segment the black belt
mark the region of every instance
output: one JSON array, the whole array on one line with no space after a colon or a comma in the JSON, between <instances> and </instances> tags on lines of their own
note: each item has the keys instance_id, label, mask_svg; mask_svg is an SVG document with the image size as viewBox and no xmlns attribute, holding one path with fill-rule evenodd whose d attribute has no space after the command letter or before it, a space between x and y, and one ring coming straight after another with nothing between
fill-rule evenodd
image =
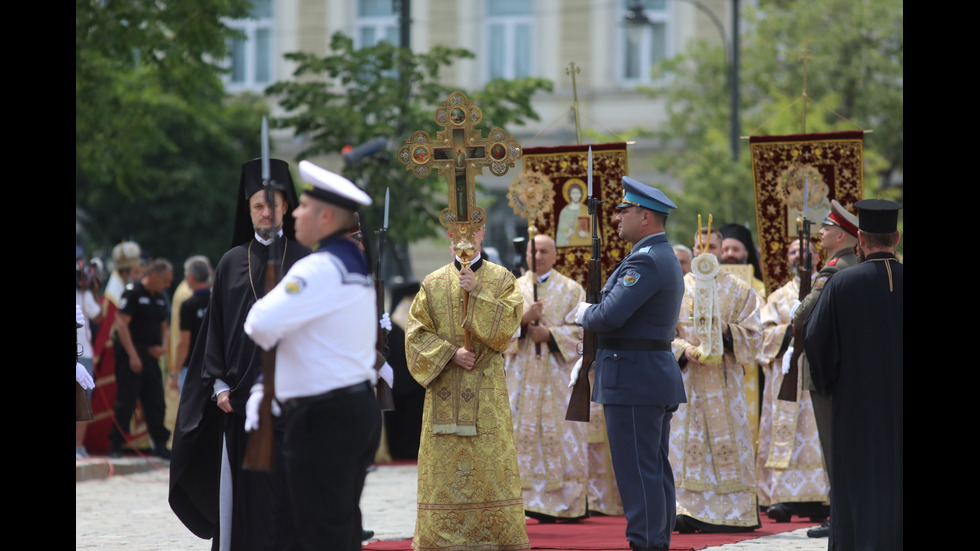
<instances>
[{"instance_id":1,"label":"black belt","mask_svg":"<svg viewBox=\"0 0 980 551\"><path fill-rule=\"evenodd\" d=\"M293 398L285 401L281 403L284 412L293 410L305 405L337 398L341 396L365 392L370 392L372 388L371 382L365 381L350 386L334 389L318 395Z\"/></svg>"},{"instance_id":2,"label":"black belt","mask_svg":"<svg viewBox=\"0 0 980 551\"><path fill-rule=\"evenodd\" d=\"M598 339L597 348L602 349L629 350L658 351L671 351L671 347L672 341L649 339L617 338L600 336Z\"/></svg>"}]
</instances>

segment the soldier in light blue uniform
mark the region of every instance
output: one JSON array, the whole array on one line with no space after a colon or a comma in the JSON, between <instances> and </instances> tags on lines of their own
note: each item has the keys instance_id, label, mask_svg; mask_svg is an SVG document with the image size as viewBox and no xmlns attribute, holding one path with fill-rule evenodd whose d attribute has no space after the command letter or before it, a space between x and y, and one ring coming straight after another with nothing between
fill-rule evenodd
<instances>
[{"instance_id":1,"label":"soldier in light blue uniform","mask_svg":"<svg viewBox=\"0 0 980 551\"><path fill-rule=\"evenodd\" d=\"M682 270L664 231L669 210L677 208L662 192L628 177L623 177L624 198L617 208L616 220L620 237L634 244L632 251L608 278L599 304L580 303L577 320L586 328L594 332L598 339L592 400L603 405L613 465L627 520L626 536L633 550L668 550L676 509L673 473L668 458L670 420L679 403L687 402L680 369L670 349L684 291Z\"/></svg>"}]
</instances>

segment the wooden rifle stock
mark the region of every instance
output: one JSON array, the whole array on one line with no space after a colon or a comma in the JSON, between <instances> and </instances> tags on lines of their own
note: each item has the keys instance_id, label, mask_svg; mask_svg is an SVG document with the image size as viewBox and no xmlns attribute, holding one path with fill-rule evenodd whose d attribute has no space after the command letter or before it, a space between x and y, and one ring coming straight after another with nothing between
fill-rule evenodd
<instances>
[{"instance_id":1,"label":"wooden rifle stock","mask_svg":"<svg viewBox=\"0 0 980 551\"><path fill-rule=\"evenodd\" d=\"M591 386L589 380L589 373L594 365L597 348L597 339L592 331L583 329L583 346L582 367L579 372L578 379L573 387L565 418L569 421L589 422L590 418L591 396ZM593 197L588 197L589 212L592 220L592 254L589 262L586 295L586 301L591 304L597 304L601 297L601 241L598 234L597 215L597 207L602 202Z\"/></svg>"},{"instance_id":2,"label":"wooden rifle stock","mask_svg":"<svg viewBox=\"0 0 980 551\"><path fill-rule=\"evenodd\" d=\"M793 339L794 347L791 357L789 370L784 376L776 399L795 403L797 399L797 391L799 383L798 362L804 350L802 335L802 323L793 325ZM801 303L811 291L812 275L812 256L810 252L809 233L809 221L804 219L802 223L802 230L799 234L800 244L800 253L803 260L799 271L800 279L800 288L798 299Z\"/></svg>"},{"instance_id":3,"label":"wooden rifle stock","mask_svg":"<svg viewBox=\"0 0 980 551\"><path fill-rule=\"evenodd\" d=\"M376 295L376 312L379 321L384 311L384 301L385 295L383 278L381 277L382 259L385 243L386 230L378 230L379 240L378 256L374 278ZM392 389L386 381L379 376L376 385L376 393L379 404L382 411L391 411L395 409ZM377 345L376 349L379 355L386 359L388 354L387 330L378 324Z\"/></svg>"},{"instance_id":4,"label":"wooden rifle stock","mask_svg":"<svg viewBox=\"0 0 980 551\"><path fill-rule=\"evenodd\" d=\"M262 352L261 363L264 390L262 399L259 405L259 428L249 434L242 467L246 469L260 471L272 471L274 467L274 417L272 413L272 406L275 390L276 347ZM275 246L271 246L269 254L269 261L267 265L265 281L265 293L269 292L277 283Z\"/></svg>"},{"instance_id":5,"label":"wooden rifle stock","mask_svg":"<svg viewBox=\"0 0 980 551\"><path fill-rule=\"evenodd\" d=\"M589 373L594 363L596 354L596 338L593 332L589 330L583 330L583 349L582 366L577 381L573 387L565 419L571 421L589 422L590 418L591 396L591 388L589 380ZM601 261L594 257L589 263L589 267L586 297L587 302L594 304L598 302L600 294Z\"/></svg>"}]
</instances>

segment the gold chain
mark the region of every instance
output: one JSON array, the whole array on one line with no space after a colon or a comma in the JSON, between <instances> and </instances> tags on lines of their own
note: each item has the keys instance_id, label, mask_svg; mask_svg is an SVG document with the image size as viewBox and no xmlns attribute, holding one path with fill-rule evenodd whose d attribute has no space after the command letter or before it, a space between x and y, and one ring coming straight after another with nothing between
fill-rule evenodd
<instances>
[{"instance_id":1,"label":"gold chain","mask_svg":"<svg viewBox=\"0 0 980 551\"><path fill-rule=\"evenodd\" d=\"M251 267L251 251L252 245L255 241L254 237L249 243L248 252L248 265L249 279L252 291L256 301L258 300L256 289L254 284L252 272ZM283 256L280 267L280 273L281 273L284 263L286 256L286 250L288 246L288 240L283 239Z\"/></svg>"}]
</instances>

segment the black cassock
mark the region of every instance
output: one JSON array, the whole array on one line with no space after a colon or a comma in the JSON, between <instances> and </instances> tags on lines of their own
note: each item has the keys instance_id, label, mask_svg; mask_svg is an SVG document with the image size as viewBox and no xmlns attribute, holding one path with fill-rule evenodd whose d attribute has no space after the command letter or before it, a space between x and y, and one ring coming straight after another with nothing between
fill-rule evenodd
<instances>
[{"instance_id":1,"label":"black cassock","mask_svg":"<svg viewBox=\"0 0 980 551\"><path fill-rule=\"evenodd\" d=\"M818 392L832 397L833 478L831 484L833 493L830 548L838 550L902 550L903 543L903 266L889 253L875 253L858 265L839 272L830 280L804 324L803 337L812 377Z\"/></svg>"},{"instance_id":2,"label":"black cassock","mask_svg":"<svg viewBox=\"0 0 980 551\"><path fill-rule=\"evenodd\" d=\"M384 412L384 422L389 452L394 460L417 460L420 442L425 395L425 389L411 375L408 369L405 348L405 331L394 323L387 337L389 352L387 360L393 371L394 383L392 390L394 405L394 410Z\"/></svg>"},{"instance_id":3,"label":"black cassock","mask_svg":"<svg viewBox=\"0 0 980 551\"><path fill-rule=\"evenodd\" d=\"M213 538L212 549L218 549L220 529L218 515L222 433L227 442L233 489L231 548L235 550L293 549L297 547L288 504L281 454L281 431L277 425L274 473L241 470L247 438L244 428L245 406L251 388L261 371L261 351L244 332L243 325L249 310L257 299L263 296L269 248L254 240L228 250L216 267L212 296L197 343L190 358L188 372L180 399L173 443L169 501L172 509L189 530L201 538ZM281 239L277 255L283 276L295 262L310 253L309 249L292 240ZM234 413L228 414L219 410L212 396L214 379L220 379L230 386L230 400Z\"/></svg>"}]
</instances>

